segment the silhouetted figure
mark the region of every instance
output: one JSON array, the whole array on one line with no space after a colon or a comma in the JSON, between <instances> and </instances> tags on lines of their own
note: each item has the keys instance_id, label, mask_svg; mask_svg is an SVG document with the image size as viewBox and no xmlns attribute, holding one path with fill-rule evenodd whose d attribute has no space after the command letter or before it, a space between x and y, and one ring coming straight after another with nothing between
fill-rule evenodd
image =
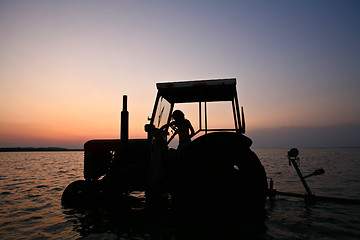
<instances>
[{"instance_id":1,"label":"silhouetted figure","mask_svg":"<svg viewBox=\"0 0 360 240\"><path fill-rule=\"evenodd\" d=\"M189 120L185 119L185 116L183 112L179 110L175 110L172 115L172 117L173 121L161 127L161 130L165 130L168 127L170 127L176 132L174 133L179 135L179 144L178 149L183 147L190 143L191 142L191 138L195 133L194 129Z\"/></svg>"}]
</instances>

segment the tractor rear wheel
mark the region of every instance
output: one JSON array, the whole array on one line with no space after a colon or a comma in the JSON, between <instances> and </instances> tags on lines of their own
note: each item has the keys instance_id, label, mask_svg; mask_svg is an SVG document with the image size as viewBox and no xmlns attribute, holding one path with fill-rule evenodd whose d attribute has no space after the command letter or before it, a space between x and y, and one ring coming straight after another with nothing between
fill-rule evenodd
<instances>
[{"instance_id":1,"label":"tractor rear wheel","mask_svg":"<svg viewBox=\"0 0 360 240\"><path fill-rule=\"evenodd\" d=\"M175 207L181 208L192 212L207 213L233 213L248 214L252 215L257 212L263 215L266 198L267 188L267 182L265 170L257 156L250 148L252 141L242 134L227 132L217 132L202 136L193 141L188 147L184 149L178 161L177 176L177 182L174 194L174 201Z\"/></svg>"}]
</instances>

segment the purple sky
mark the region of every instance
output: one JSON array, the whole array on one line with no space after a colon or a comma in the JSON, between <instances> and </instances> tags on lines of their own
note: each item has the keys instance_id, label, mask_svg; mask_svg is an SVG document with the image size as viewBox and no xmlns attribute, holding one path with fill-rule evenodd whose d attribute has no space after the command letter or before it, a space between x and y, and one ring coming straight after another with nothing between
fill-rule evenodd
<instances>
[{"instance_id":1,"label":"purple sky","mask_svg":"<svg viewBox=\"0 0 360 240\"><path fill-rule=\"evenodd\" d=\"M116 138L119 133L119 116L123 94L129 95L130 127L130 138L145 138L143 126L151 112L156 92L155 83L184 80L226 78L233 77L237 78L240 103L245 107L247 123L247 134L254 139L254 146L265 147L279 147L296 144L312 147L341 146L359 146L360 124L360 1L130 1L107 0L103 1L80 0L74 1L20 1L2 0L0 4L0 141L0 147L49 145L63 147L81 147L84 141L93 138Z\"/></svg>"}]
</instances>

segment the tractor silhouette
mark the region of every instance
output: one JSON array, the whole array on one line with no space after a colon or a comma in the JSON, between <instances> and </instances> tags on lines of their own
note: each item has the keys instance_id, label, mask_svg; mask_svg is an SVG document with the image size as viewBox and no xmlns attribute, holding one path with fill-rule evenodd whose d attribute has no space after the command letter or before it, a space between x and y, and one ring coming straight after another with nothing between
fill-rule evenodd
<instances>
[{"instance_id":1,"label":"tractor silhouette","mask_svg":"<svg viewBox=\"0 0 360 240\"><path fill-rule=\"evenodd\" d=\"M243 109L239 105L235 78L224 79L157 83L157 95L149 123L144 126L147 133L147 139L128 139L128 123L127 96L123 97L123 109L121 115L121 139L90 140L84 144L84 180L78 180L68 185L62 196L62 203L64 207L90 207L96 205L116 206L123 205L131 208L130 193L136 191L141 191L145 192L144 208L167 211L167 209L197 213L205 213L210 211L214 213L237 213L249 216L256 216L263 214L267 193L267 182L265 170L255 153L251 150L252 140L244 135L245 131L245 121ZM194 125L195 133L192 137L192 141L180 150L168 146L173 144L177 131L167 127L165 131L160 130L162 126L170 122L173 111L181 104L194 105L198 112L198 123ZM231 118L232 126L226 126L219 128L208 128L208 105L219 102L228 104Z\"/></svg>"}]
</instances>

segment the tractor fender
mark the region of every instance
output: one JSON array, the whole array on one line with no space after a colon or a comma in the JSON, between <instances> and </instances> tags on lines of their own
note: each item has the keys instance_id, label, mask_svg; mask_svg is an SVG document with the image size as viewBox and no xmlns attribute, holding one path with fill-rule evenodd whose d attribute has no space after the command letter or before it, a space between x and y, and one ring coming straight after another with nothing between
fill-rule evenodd
<instances>
[{"instance_id":1,"label":"tractor fender","mask_svg":"<svg viewBox=\"0 0 360 240\"><path fill-rule=\"evenodd\" d=\"M99 199L100 195L98 191L98 187L96 182L92 181L81 180L77 180L69 184L65 189L62 195L61 200L62 205L66 208L85 208L94 205L94 203L99 202Z\"/></svg>"}]
</instances>

